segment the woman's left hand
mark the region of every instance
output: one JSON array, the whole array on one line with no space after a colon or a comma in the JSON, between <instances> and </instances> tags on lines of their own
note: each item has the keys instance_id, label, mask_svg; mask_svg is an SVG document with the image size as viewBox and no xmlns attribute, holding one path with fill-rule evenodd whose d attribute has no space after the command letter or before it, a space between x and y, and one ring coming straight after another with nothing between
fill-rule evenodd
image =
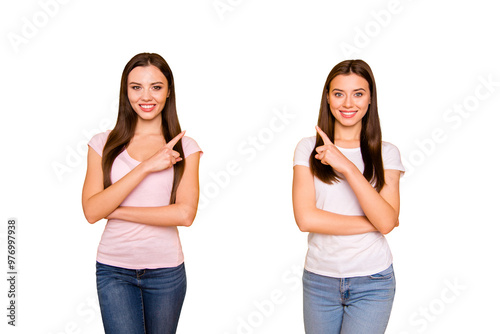
<instances>
[{"instance_id":1,"label":"woman's left hand","mask_svg":"<svg viewBox=\"0 0 500 334\"><path fill-rule=\"evenodd\" d=\"M318 146L316 149L317 153L314 157L326 165L330 165L334 169L340 173L344 174L350 170L354 166L352 162L343 155L340 151L331 141L327 135L323 132L319 126L316 126L316 130L323 140L324 144L323 146Z\"/></svg>"}]
</instances>

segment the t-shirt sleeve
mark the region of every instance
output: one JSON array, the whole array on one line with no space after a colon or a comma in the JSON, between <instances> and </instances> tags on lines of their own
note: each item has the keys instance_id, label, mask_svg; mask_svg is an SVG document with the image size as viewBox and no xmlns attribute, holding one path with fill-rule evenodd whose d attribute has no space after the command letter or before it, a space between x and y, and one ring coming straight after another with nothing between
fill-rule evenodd
<instances>
[{"instance_id":1,"label":"t-shirt sleeve","mask_svg":"<svg viewBox=\"0 0 500 334\"><path fill-rule=\"evenodd\" d=\"M397 147L396 146L392 144L387 142L383 142L382 153L383 157L384 169L392 169L401 171L403 175L405 171L405 169L401 160L401 156L399 151Z\"/></svg>"},{"instance_id":2,"label":"t-shirt sleeve","mask_svg":"<svg viewBox=\"0 0 500 334\"><path fill-rule=\"evenodd\" d=\"M181 139L182 141L182 145L184 153L185 158L186 158L190 155L197 152L200 152L200 158L203 154L203 152L195 140L189 137L185 136Z\"/></svg>"},{"instance_id":3,"label":"t-shirt sleeve","mask_svg":"<svg viewBox=\"0 0 500 334\"><path fill-rule=\"evenodd\" d=\"M102 155L103 149L106 143L108 136L111 131L112 130L108 130L108 131L100 133L97 134L92 137L89 142L88 145L93 149L102 157Z\"/></svg>"},{"instance_id":4,"label":"t-shirt sleeve","mask_svg":"<svg viewBox=\"0 0 500 334\"><path fill-rule=\"evenodd\" d=\"M306 137L308 138L304 138L297 144L294 155L293 166L298 165L309 167L309 159L315 145L315 137Z\"/></svg>"}]
</instances>

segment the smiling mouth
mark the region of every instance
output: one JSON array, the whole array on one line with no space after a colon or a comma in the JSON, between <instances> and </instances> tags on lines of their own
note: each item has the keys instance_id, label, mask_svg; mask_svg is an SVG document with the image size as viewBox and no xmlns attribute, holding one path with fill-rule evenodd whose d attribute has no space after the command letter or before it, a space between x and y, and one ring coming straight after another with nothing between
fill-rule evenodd
<instances>
[{"instance_id":1,"label":"smiling mouth","mask_svg":"<svg viewBox=\"0 0 500 334\"><path fill-rule=\"evenodd\" d=\"M148 112L153 110L156 105L154 104L139 104L139 108L140 107L142 111Z\"/></svg>"},{"instance_id":2,"label":"smiling mouth","mask_svg":"<svg viewBox=\"0 0 500 334\"><path fill-rule=\"evenodd\" d=\"M348 118L350 118L354 116L357 112L358 111L340 111L340 113L343 117Z\"/></svg>"}]
</instances>

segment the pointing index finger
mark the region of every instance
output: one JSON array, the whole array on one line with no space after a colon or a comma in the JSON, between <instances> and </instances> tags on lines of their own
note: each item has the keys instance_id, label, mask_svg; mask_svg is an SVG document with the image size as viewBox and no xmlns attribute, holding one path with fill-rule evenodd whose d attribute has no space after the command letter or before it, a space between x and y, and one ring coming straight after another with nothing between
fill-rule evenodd
<instances>
[{"instance_id":1,"label":"pointing index finger","mask_svg":"<svg viewBox=\"0 0 500 334\"><path fill-rule=\"evenodd\" d=\"M333 145L333 144L327 135L323 132L319 126L317 126L315 127L318 133L321 137L322 138L325 145Z\"/></svg>"},{"instance_id":2,"label":"pointing index finger","mask_svg":"<svg viewBox=\"0 0 500 334\"><path fill-rule=\"evenodd\" d=\"M184 135L186 131L187 130L184 130L175 137L165 145L170 149L174 149L173 148L177 143Z\"/></svg>"}]
</instances>

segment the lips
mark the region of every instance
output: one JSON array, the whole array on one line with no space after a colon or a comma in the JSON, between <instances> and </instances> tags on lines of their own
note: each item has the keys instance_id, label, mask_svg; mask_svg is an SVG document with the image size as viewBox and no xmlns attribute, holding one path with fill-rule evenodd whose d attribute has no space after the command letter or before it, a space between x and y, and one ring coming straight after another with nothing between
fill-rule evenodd
<instances>
[{"instance_id":1,"label":"lips","mask_svg":"<svg viewBox=\"0 0 500 334\"><path fill-rule=\"evenodd\" d=\"M153 110L156 105L154 104L139 104L140 109L145 112L149 112Z\"/></svg>"},{"instance_id":2,"label":"lips","mask_svg":"<svg viewBox=\"0 0 500 334\"><path fill-rule=\"evenodd\" d=\"M340 110L340 114L345 118L351 118L355 116L357 112L358 111L344 111Z\"/></svg>"}]
</instances>

